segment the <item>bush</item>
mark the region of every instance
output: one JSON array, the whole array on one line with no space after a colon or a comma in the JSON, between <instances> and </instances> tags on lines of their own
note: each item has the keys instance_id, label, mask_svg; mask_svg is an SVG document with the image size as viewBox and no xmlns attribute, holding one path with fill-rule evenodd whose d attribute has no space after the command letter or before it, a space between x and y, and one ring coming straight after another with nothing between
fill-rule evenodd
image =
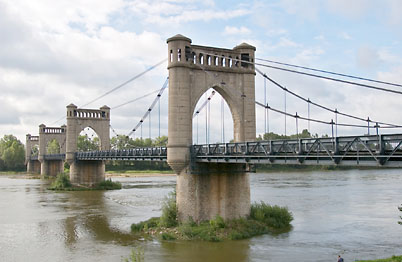
<instances>
[{"instance_id":1,"label":"bush","mask_svg":"<svg viewBox=\"0 0 402 262\"><path fill-rule=\"evenodd\" d=\"M144 261L144 250L141 248L135 248L137 249L132 249L130 254L129 258L126 258L122 260L125 262L140 262Z\"/></svg>"},{"instance_id":2,"label":"bush","mask_svg":"<svg viewBox=\"0 0 402 262\"><path fill-rule=\"evenodd\" d=\"M51 185L49 189L54 190L63 190L68 189L72 187L69 177L67 174L59 173L61 174L58 174L55 180Z\"/></svg>"},{"instance_id":3,"label":"bush","mask_svg":"<svg viewBox=\"0 0 402 262\"><path fill-rule=\"evenodd\" d=\"M156 228L159 226L159 222L160 218L158 217L153 217L146 221L141 222L136 224L132 224L131 227L131 231L134 232L141 232L145 230L147 230L151 228Z\"/></svg>"},{"instance_id":4,"label":"bush","mask_svg":"<svg viewBox=\"0 0 402 262\"><path fill-rule=\"evenodd\" d=\"M177 217L176 196L176 191L172 191L174 192L169 193L168 197L166 197L162 206L162 214L160 218L160 226L163 227L168 227L166 228L174 227L178 225Z\"/></svg>"},{"instance_id":5,"label":"bush","mask_svg":"<svg viewBox=\"0 0 402 262\"><path fill-rule=\"evenodd\" d=\"M161 235L161 239L164 240L170 241L172 240L176 240L176 237L169 233L165 232L164 231Z\"/></svg>"},{"instance_id":6,"label":"bush","mask_svg":"<svg viewBox=\"0 0 402 262\"><path fill-rule=\"evenodd\" d=\"M115 190L123 188L120 182L114 182L110 179L108 179L106 180L101 182L96 185L96 189L103 190Z\"/></svg>"},{"instance_id":7,"label":"bush","mask_svg":"<svg viewBox=\"0 0 402 262\"><path fill-rule=\"evenodd\" d=\"M292 213L288 211L287 207L272 206L268 205L263 202L259 203L254 203L251 207L250 218L260 222L264 224L269 227L276 229L284 229L289 227L290 223L293 219Z\"/></svg>"}]
</instances>

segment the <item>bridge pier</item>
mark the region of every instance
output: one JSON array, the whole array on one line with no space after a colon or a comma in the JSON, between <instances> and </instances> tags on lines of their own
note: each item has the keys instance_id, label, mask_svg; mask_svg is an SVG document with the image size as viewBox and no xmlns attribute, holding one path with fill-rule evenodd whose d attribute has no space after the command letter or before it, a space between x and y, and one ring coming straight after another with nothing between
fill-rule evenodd
<instances>
[{"instance_id":1,"label":"bridge pier","mask_svg":"<svg viewBox=\"0 0 402 262\"><path fill-rule=\"evenodd\" d=\"M196 163L196 159L192 159L190 150L193 134L192 125L193 117L197 103L201 97L208 89L213 88L225 99L232 113L234 126L234 138L235 142L248 141L254 141L256 137L255 108L255 71L253 67L255 47L244 43L232 49L224 49L192 45L190 39L181 35L177 35L168 39L169 100L167 160L169 165L177 173L177 204L179 221L186 221L190 217L197 222L213 219L217 215L229 219L247 216L250 211L250 195L249 178L244 164L230 164Z\"/></svg>"},{"instance_id":2,"label":"bridge pier","mask_svg":"<svg viewBox=\"0 0 402 262\"><path fill-rule=\"evenodd\" d=\"M34 174L40 174L41 172L41 163L37 160L28 160L27 163L27 173Z\"/></svg>"},{"instance_id":3,"label":"bridge pier","mask_svg":"<svg viewBox=\"0 0 402 262\"><path fill-rule=\"evenodd\" d=\"M105 161L83 161L75 160L70 165L70 180L72 184L79 185L93 186L96 184L105 180Z\"/></svg>"},{"instance_id":4,"label":"bridge pier","mask_svg":"<svg viewBox=\"0 0 402 262\"><path fill-rule=\"evenodd\" d=\"M62 160L48 160L42 159L40 163L40 172L41 176L43 176L56 177L59 173L63 173L64 171L64 161Z\"/></svg>"},{"instance_id":5,"label":"bridge pier","mask_svg":"<svg viewBox=\"0 0 402 262\"><path fill-rule=\"evenodd\" d=\"M190 217L196 222L214 219L218 215L225 219L233 219L248 216L250 212L250 194L249 175L246 173L245 164L227 164L205 163L196 164L196 170L184 169L177 177L177 197L178 217L179 221L187 221Z\"/></svg>"}]
</instances>

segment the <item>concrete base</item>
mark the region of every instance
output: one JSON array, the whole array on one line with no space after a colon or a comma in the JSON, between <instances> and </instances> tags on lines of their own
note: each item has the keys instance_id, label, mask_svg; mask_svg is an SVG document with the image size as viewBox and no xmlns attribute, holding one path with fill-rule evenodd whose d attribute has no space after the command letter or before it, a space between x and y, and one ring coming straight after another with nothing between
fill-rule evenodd
<instances>
[{"instance_id":1,"label":"concrete base","mask_svg":"<svg viewBox=\"0 0 402 262\"><path fill-rule=\"evenodd\" d=\"M41 176L44 176L55 177L59 174L64 172L64 161L60 160L43 160L41 163Z\"/></svg>"},{"instance_id":2,"label":"concrete base","mask_svg":"<svg viewBox=\"0 0 402 262\"><path fill-rule=\"evenodd\" d=\"M105 180L105 165L104 161L74 161L70 166L70 179L71 183L75 185L79 185L92 186L100 182Z\"/></svg>"},{"instance_id":3,"label":"concrete base","mask_svg":"<svg viewBox=\"0 0 402 262\"><path fill-rule=\"evenodd\" d=\"M191 172L189 168L184 169L177 177L177 196L178 218L180 222L187 221L190 217L197 222L213 219L218 215L225 219L231 219L248 216L250 212L250 192L249 175L245 171L245 165L241 164L225 164L199 163Z\"/></svg>"},{"instance_id":4,"label":"concrete base","mask_svg":"<svg viewBox=\"0 0 402 262\"><path fill-rule=\"evenodd\" d=\"M34 174L40 174L41 172L41 163L37 160L31 160L27 162L27 173Z\"/></svg>"}]
</instances>

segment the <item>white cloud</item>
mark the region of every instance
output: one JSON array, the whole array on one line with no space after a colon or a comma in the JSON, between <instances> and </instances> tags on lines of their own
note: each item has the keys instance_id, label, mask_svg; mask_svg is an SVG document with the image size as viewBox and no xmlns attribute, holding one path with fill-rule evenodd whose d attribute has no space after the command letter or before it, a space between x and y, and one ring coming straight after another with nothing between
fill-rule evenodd
<instances>
[{"instance_id":1,"label":"white cloud","mask_svg":"<svg viewBox=\"0 0 402 262\"><path fill-rule=\"evenodd\" d=\"M225 35L241 35L250 34L251 32L251 30L244 26L239 27L231 26L226 26L223 33Z\"/></svg>"},{"instance_id":2,"label":"white cloud","mask_svg":"<svg viewBox=\"0 0 402 262\"><path fill-rule=\"evenodd\" d=\"M370 69L378 67L379 65L380 60L378 52L376 49L365 45L360 47L357 51L356 56L356 61L358 66L365 69Z\"/></svg>"},{"instance_id":3,"label":"white cloud","mask_svg":"<svg viewBox=\"0 0 402 262\"><path fill-rule=\"evenodd\" d=\"M343 39L347 40L351 40L352 38L348 33L344 32L340 33L339 36Z\"/></svg>"}]
</instances>

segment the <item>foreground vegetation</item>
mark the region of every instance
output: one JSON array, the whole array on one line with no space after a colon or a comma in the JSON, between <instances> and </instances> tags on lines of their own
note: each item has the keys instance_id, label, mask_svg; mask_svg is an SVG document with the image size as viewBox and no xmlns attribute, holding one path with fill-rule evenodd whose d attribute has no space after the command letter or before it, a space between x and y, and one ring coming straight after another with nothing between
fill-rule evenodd
<instances>
[{"instance_id":1,"label":"foreground vegetation","mask_svg":"<svg viewBox=\"0 0 402 262\"><path fill-rule=\"evenodd\" d=\"M69 179L69 176L66 174L60 173L62 174L58 174L56 178L48 189L58 191L75 191L96 190L114 190L121 189L122 187L120 182L114 182L110 180L112 179L108 179L97 184L93 187L76 187L72 185Z\"/></svg>"},{"instance_id":2,"label":"foreground vegetation","mask_svg":"<svg viewBox=\"0 0 402 262\"><path fill-rule=\"evenodd\" d=\"M360 260L356 262L402 262L402 256L392 256L392 257L384 259L370 260Z\"/></svg>"},{"instance_id":3,"label":"foreground vegetation","mask_svg":"<svg viewBox=\"0 0 402 262\"><path fill-rule=\"evenodd\" d=\"M162 208L162 216L152 218L146 221L131 225L132 232L158 237L163 240L197 240L212 241L235 240L248 238L259 235L270 233L276 234L289 231L292 228L290 223L293 219L292 215L286 208L277 206L271 206L262 202L253 204L251 208L250 216L247 218L241 218L230 220L225 220L221 217L217 216L213 219L209 221L205 221L197 224L191 219L185 223L178 223L177 218L177 210L176 206L175 193L173 192L166 198Z\"/></svg>"}]
</instances>

